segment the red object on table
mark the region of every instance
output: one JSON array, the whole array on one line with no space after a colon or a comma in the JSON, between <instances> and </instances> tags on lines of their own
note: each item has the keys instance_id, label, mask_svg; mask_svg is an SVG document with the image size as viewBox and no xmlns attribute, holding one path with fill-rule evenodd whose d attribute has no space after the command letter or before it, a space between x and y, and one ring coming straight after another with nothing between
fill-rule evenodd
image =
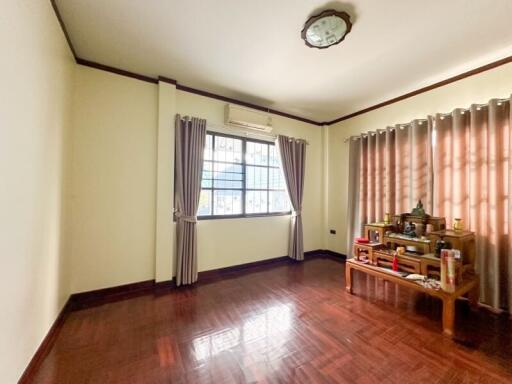
<instances>
[{"instance_id":1,"label":"red object on table","mask_svg":"<svg viewBox=\"0 0 512 384\"><path fill-rule=\"evenodd\" d=\"M357 238L354 240L358 243L363 244L369 243L369 239L365 238Z\"/></svg>"},{"instance_id":2,"label":"red object on table","mask_svg":"<svg viewBox=\"0 0 512 384\"><path fill-rule=\"evenodd\" d=\"M393 257L392 266L392 270L396 272L397 270L398 272L398 263L397 254L395 253Z\"/></svg>"}]
</instances>

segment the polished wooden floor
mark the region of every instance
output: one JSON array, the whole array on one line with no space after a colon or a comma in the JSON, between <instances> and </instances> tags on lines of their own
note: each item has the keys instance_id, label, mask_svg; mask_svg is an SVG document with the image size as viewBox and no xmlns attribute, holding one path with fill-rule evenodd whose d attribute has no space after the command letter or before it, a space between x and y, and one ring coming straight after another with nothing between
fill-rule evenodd
<instances>
[{"instance_id":1,"label":"polished wooden floor","mask_svg":"<svg viewBox=\"0 0 512 384\"><path fill-rule=\"evenodd\" d=\"M250 273L190 288L175 289L158 295L149 294L73 312L68 317L50 354L46 357L35 378L34 383L345 383L512 383L512 322L508 317L494 315L483 309L473 312L464 301L457 306L457 340L453 341L441 335L441 305L436 300L355 272L354 295L346 294L344 283L344 264L330 259L314 259L303 263L285 264L257 269Z\"/></svg>"}]
</instances>

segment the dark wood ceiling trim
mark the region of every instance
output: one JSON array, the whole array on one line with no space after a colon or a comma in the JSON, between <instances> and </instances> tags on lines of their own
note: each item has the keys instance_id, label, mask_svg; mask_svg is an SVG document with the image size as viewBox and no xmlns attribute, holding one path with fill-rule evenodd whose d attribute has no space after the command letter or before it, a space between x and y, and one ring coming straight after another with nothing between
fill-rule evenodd
<instances>
[{"instance_id":1,"label":"dark wood ceiling trim","mask_svg":"<svg viewBox=\"0 0 512 384\"><path fill-rule=\"evenodd\" d=\"M177 85L177 80L169 78L163 76L159 76L158 79L159 81L175 85Z\"/></svg>"},{"instance_id":2,"label":"dark wood ceiling trim","mask_svg":"<svg viewBox=\"0 0 512 384\"><path fill-rule=\"evenodd\" d=\"M78 64L109 72L128 77L147 82L151 83L156 84L158 83L158 79L128 71L87 60L77 57L76 60Z\"/></svg>"},{"instance_id":3,"label":"dark wood ceiling trim","mask_svg":"<svg viewBox=\"0 0 512 384\"><path fill-rule=\"evenodd\" d=\"M76 60L77 57L76 52L72 43L69 35L60 13L56 4L56 0L50 0L53 9L55 13L61 28L66 39L73 56Z\"/></svg>"},{"instance_id":4,"label":"dark wood ceiling trim","mask_svg":"<svg viewBox=\"0 0 512 384\"><path fill-rule=\"evenodd\" d=\"M257 105L232 98L219 95L210 92L197 89L182 85L178 83L175 87L179 90L211 98L230 103L239 105L258 110L270 113L288 118L293 119L314 125L322 125L322 123L318 122L305 118L268 108Z\"/></svg>"},{"instance_id":5,"label":"dark wood ceiling trim","mask_svg":"<svg viewBox=\"0 0 512 384\"><path fill-rule=\"evenodd\" d=\"M161 76L155 78L139 74L113 67L80 58L75 59L78 64L132 78L151 83L156 84L160 81L171 84L176 85L176 89L210 98L244 106L250 108L267 112L288 118L293 119L315 125L323 125L321 123L308 119L264 107L239 100L219 95L190 87L180 84L175 80L173 79Z\"/></svg>"},{"instance_id":6,"label":"dark wood ceiling trim","mask_svg":"<svg viewBox=\"0 0 512 384\"><path fill-rule=\"evenodd\" d=\"M389 105L420 94L466 78L512 62L512 55L504 58L433 84L374 105L346 115L330 121L320 122L271 109L231 98L219 95L178 84L177 80L172 79L161 76L155 78L135 73L98 63L80 58L77 55L59 11L55 0L50 0L52 6L73 55L77 63L83 65L110 72L144 81L156 84L160 81L176 85L177 89L215 99L244 106L255 109L272 113L281 116L318 126L331 125Z\"/></svg>"},{"instance_id":7,"label":"dark wood ceiling trim","mask_svg":"<svg viewBox=\"0 0 512 384\"><path fill-rule=\"evenodd\" d=\"M385 101L363 109L346 115L331 121L324 123L327 125L331 125L357 116L389 105L420 94L466 78L478 74L512 62L512 55L488 64L463 73L433 84Z\"/></svg>"},{"instance_id":8,"label":"dark wood ceiling trim","mask_svg":"<svg viewBox=\"0 0 512 384\"><path fill-rule=\"evenodd\" d=\"M55 0L50 0L55 13L75 60L78 64L132 78L151 83L156 84L160 81L175 85L180 90L219 100L271 113L277 115L315 125L320 126L324 124L305 118L267 108L235 99L219 95L178 84L177 80L161 76L155 78L102 64L78 57L72 43L59 11Z\"/></svg>"}]
</instances>

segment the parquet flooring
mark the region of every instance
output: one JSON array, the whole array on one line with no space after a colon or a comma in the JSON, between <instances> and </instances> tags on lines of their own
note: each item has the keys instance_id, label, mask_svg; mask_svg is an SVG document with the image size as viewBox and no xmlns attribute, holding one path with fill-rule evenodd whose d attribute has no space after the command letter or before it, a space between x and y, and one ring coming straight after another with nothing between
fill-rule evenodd
<instances>
[{"instance_id":1,"label":"parquet flooring","mask_svg":"<svg viewBox=\"0 0 512 384\"><path fill-rule=\"evenodd\" d=\"M344 264L328 259L314 259L301 263L292 263L252 270L248 273L193 287L170 290L161 294L148 294L73 312L67 318L54 346L37 373L34 383L361 383L512 383L512 321L506 316L497 316L483 309L472 312L464 301L457 305L457 333L455 341L441 335L441 305L436 299L354 272L354 296L346 294L344 286Z\"/></svg>"}]
</instances>

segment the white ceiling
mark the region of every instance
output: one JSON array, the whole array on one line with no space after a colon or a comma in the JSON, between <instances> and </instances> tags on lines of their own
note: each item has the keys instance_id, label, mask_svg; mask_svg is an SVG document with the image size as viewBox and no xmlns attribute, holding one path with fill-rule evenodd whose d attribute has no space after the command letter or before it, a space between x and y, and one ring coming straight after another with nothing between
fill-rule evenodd
<instances>
[{"instance_id":1,"label":"white ceiling","mask_svg":"<svg viewBox=\"0 0 512 384\"><path fill-rule=\"evenodd\" d=\"M319 121L328 121L447 78L512 54L511 0L355 0L350 3L302 0L56 0L78 57L153 77L160 75L175 79L182 84ZM300 36L301 27L309 16L327 7L348 11L354 21L353 30L341 44L322 50L307 48Z\"/></svg>"}]
</instances>

